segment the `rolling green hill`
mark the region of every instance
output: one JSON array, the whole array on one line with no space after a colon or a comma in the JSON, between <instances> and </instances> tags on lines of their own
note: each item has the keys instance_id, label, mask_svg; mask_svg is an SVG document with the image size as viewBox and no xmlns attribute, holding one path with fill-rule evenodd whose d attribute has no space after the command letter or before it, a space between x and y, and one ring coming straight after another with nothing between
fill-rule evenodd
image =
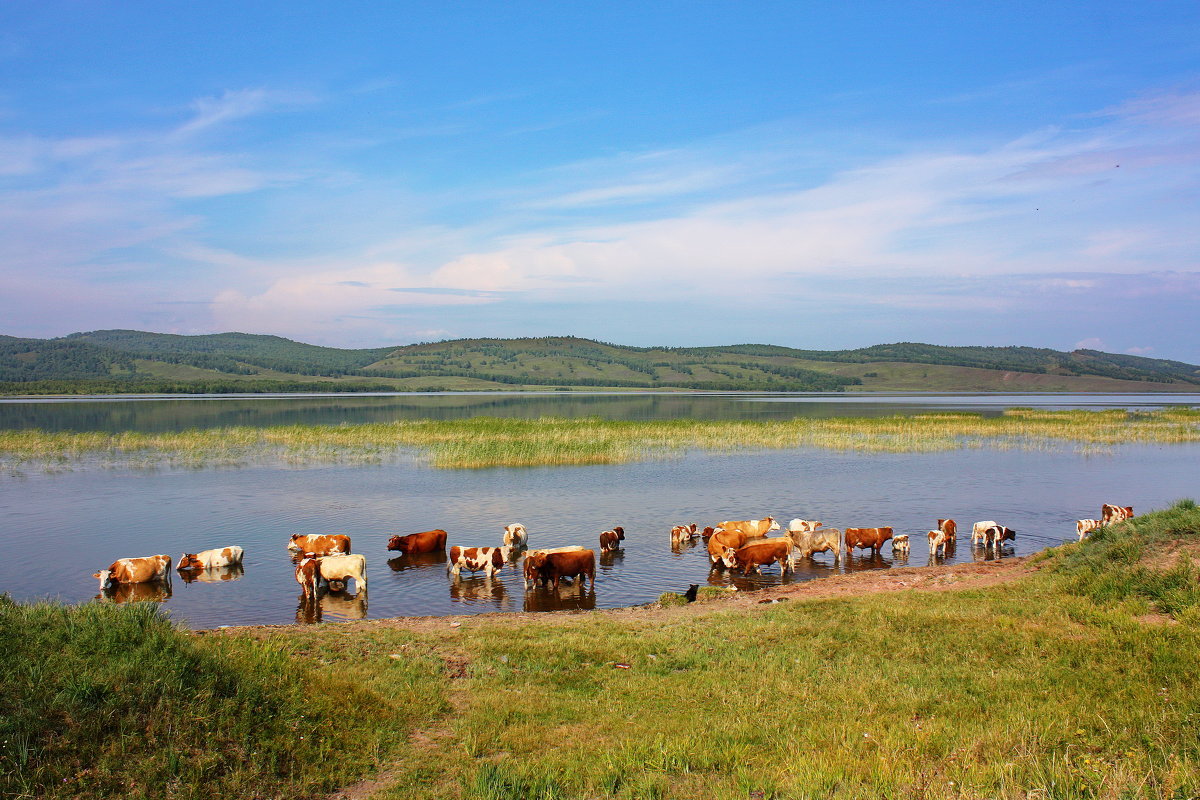
<instances>
[{"instance_id":1,"label":"rolling green hill","mask_svg":"<svg viewBox=\"0 0 1200 800\"><path fill-rule=\"evenodd\" d=\"M756 344L693 348L629 347L573 337L459 340L360 350L320 347L273 336L234 333L188 336L111 329L46 340L0 336L0 393L67 393L448 390L520 388L630 388L781 391L1195 391L1200 384L1200 367L1181 362L1083 350L1068 352L1026 347L947 347L916 343L895 343L842 351L805 350Z\"/></svg>"}]
</instances>

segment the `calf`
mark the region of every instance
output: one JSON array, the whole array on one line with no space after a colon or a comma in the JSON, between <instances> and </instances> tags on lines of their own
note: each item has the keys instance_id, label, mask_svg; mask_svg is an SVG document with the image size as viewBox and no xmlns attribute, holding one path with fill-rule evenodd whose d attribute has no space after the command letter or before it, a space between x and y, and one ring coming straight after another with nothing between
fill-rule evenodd
<instances>
[{"instance_id":1,"label":"calf","mask_svg":"<svg viewBox=\"0 0 1200 800\"><path fill-rule=\"evenodd\" d=\"M742 547L750 537L740 530L721 530L710 537L707 547L711 563L714 567L722 561L724 551L728 546L736 549Z\"/></svg>"},{"instance_id":2,"label":"calf","mask_svg":"<svg viewBox=\"0 0 1200 800\"><path fill-rule=\"evenodd\" d=\"M846 551L848 555L852 553L854 548L871 548L873 557L878 555L884 543L893 537L893 529L889 527L877 527L873 528L845 528L845 541Z\"/></svg>"},{"instance_id":3,"label":"calf","mask_svg":"<svg viewBox=\"0 0 1200 800\"><path fill-rule=\"evenodd\" d=\"M235 545L223 548L206 550L198 553L186 553L181 555L177 563L176 570L180 571L201 570L242 564L244 549Z\"/></svg>"},{"instance_id":4,"label":"calf","mask_svg":"<svg viewBox=\"0 0 1200 800\"><path fill-rule=\"evenodd\" d=\"M171 558L165 554L145 557L123 558L112 563L109 568L93 574L94 578L98 579L101 592L110 591L119 584L130 584L156 582L169 582L170 578Z\"/></svg>"},{"instance_id":5,"label":"calf","mask_svg":"<svg viewBox=\"0 0 1200 800\"><path fill-rule=\"evenodd\" d=\"M790 525L787 535L793 543L801 558L811 557L814 553L832 551L835 557L835 562L841 558L840 530L833 528L826 528L808 531L793 530Z\"/></svg>"},{"instance_id":6,"label":"calf","mask_svg":"<svg viewBox=\"0 0 1200 800\"><path fill-rule=\"evenodd\" d=\"M715 533L724 530L719 527L707 526L701 531L701 537L707 540Z\"/></svg>"},{"instance_id":7,"label":"calf","mask_svg":"<svg viewBox=\"0 0 1200 800\"><path fill-rule=\"evenodd\" d=\"M929 552L931 557L939 556L944 557L946 553L946 547L948 542L948 538L944 530L928 531Z\"/></svg>"},{"instance_id":8,"label":"calf","mask_svg":"<svg viewBox=\"0 0 1200 800\"><path fill-rule=\"evenodd\" d=\"M1004 526L998 525L993 525L986 529L984 533L984 542L985 546L994 546L999 547L1004 541L1015 540L1015 531Z\"/></svg>"},{"instance_id":9,"label":"calf","mask_svg":"<svg viewBox=\"0 0 1200 800\"><path fill-rule=\"evenodd\" d=\"M458 577L462 568L472 572L484 571L487 577L491 577L506 564L512 552L512 548L508 546L498 547L476 547L464 548L456 545L451 547L448 569L451 574Z\"/></svg>"},{"instance_id":10,"label":"calf","mask_svg":"<svg viewBox=\"0 0 1200 800\"><path fill-rule=\"evenodd\" d=\"M1102 515L1101 520L1104 525L1111 525L1121 522L1134 516L1132 507L1124 507L1108 504L1102 504Z\"/></svg>"},{"instance_id":11,"label":"calf","mask_svg":"<svg viewBox=\"0 0 1200 800\"><path fill-rule=\"evenodd\" d=\"M504 527L504 533L502 543L505 546L521 549L527 547L528 535L527 530L523 524L519 523L513 523Z\"/></svg>"},{"instance_id":12,"label":"calf","mask_svg":"<svg viewBox=\"0 0 1200 800\"><path fill-rule=\"evenodd\" d=\"M305 554L313 554L318 556L349 553L351 545L349 536L338 534L325 535L315 534L306 535L302 534L293 534L287 546L289 550Z\"/></svg>"},{"instance_id":13,"label":"calf","mask_svg":"<svg viewBox=\"0 0 1200 800\"><path fill-rule=\"evenodd\" d=\"M537 570L530 564L530 558L537 554L546 554L566 552L584 552L589 549L581 546L562 546L564 547L538 549L529 551L526 555L523 571L524 575L525 588L529 589L535 580L536 582L538 575Z\"/></svg>"},{"instance_id":14,"label":"calf","mask_svg":"<svg viewBox=\"0 0 1200 800\"><path fill-rule=\"evenodd\" d=\"M740 567L744 576L761 565L776 563L780 565L782 574L792 571L791 551L794 543L788 536L763 541L750 543L736 549L729 547L725 548L722 559L726 567L732 569Z\"/></svg>"},{"instance_id":15,"label":"calf","mask_svg":"<svg viewBox=\"0 0 1200 800\"><path fill-rule=\"evenodd\" d=\"M599 537L600 543L600 552L606 552L614 551L621 547L619 543L625 539L623 527L615 525L613 529L602 532Z\"/></svg>"},{"instance_id":16,"label":"calf","mask_svg":"<svg viewBox=\"0 0 1200 800\"><path fill-rule=\"evenodd\" d=\"M1077 520L1076 526L1078 539L1081 543L1090 534L1100 529L1104 524L1101 520L1091 519Z\"/></svg>"},{"instance_id":17,"label":"calf","mask_svg":"<svg viewBox=\"0 0 1200 800\"><path fill-rule=\"evenodd\" d=\"M692 523L689 525L680 525L674 526L671 530L671 539L673 544L678 544L700 536L697 523Z\"/></svg>"},{"instance_id":18,"label":"calf","mask_svg":"<svg viewBox=\"0 0 1200 800\"><path fill-rule=\"evenodd\" d=\"M905 534L895 534L892 539L892 551L893 555L897 554L908 555L910 551L909 535Z\"/></svg>"},{"instance_id":19,"label":"calf","mask_svg":"<svg viewBox=\"0 0 1200 800\"><path fill-rule=\"evenodd\" d=\"M993 520L974 522L972 530L972 545L979 543L987 544L988 537L986 532L991 528L1000 526Z\"/></svg>"},{"instance_id":20,"label":"calf","mask_svg":"<svg viewBox=\"0 0 1200 800\"><path fill-rule=\"evenodd\" d=\"M315 556L304 556L295 566L295 579L302 588L306 599L315 596L318 590L320 581L319 558Z\"/></svg>"},{"instance_id":21,"label":"calf","mask_svg":"<svg viewBox=\"0 0 1200 800\"><path fill-rule=\"evenodd\" d=\"M552 582L552 588L557 592L561 577L577 578L580 588L589 577L594 591L595 585L595 553L590 550L551 553L536 552L527 557L526 564L527 588L528 588L528 576L532 573L536 580Z\"/></svg>"},{"instance_id":22,"label":"calf","mask_svg":"<svg viewBox=\"0 0 1200 800\"><path fill-rule=\"evenodd\" d=\"M394 535L388 540L387 551L398 551L405 555L445 551L447 532L441 529L432 530L402 536Z\"/></svg>"},{"instance_id":23,"label":"calf","mask_svg":"<svg viewBox=\"0 0 1200 800\"><path fill-rule=\"evenodd\" d=\"M946 541L953 543L956 541L957 528L956 523L953 519L937 519L938 530L946 534Z\"/></svg>"},{"instance_id":24,"label":"calf","mask_svg":"<svg viewBox=\"0 0 1200 800\"><path fill-rule=\"evenodd\" d=\"M719 527L728 532L736 530L745 533L747 537L764 537L773 531L780 530L780 525L773 517L769 516L759 520L731 521L720 522Z\"/></svg>"}]
</instances>

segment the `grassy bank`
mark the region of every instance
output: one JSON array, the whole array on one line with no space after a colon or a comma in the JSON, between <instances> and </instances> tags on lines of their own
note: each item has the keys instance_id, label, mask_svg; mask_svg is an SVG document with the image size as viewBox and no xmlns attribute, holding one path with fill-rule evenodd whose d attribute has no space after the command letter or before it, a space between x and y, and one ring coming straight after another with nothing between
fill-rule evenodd
<instances>
[{"instance_id":1,"label":"grassy bank","mask_svg":"<svg viewBox=\"0 0 1200 800\"><path fill-rule=\"evenodd\" d=\"M403 451L416 451L439 468L622 463L677 454L690 449L729 451L742 449L810 447L871 452L923 452L975 447L1043 447L1066 443L1101 448L1129 442L1170 444L1200 441L1200 410L1178 409L1149 412L1011 409L996 418L966 413L902 415L879 418L798 419L785 421L685 420L634 422L587 418L535 420L481 417L449 421L426 420L332 426L304 425L262 428L239 427L166 433L54 433L39 431L0 431L0 457L5 465L73 463L90 458L128 464L168 462L204 465L281 459L292 462L383 460Z\"/></svg>"},{"instance_id":2,"label":"grassy bank","mask_svg":"<svg viewBox=\"0 0 1200 800\"><path fill-rule=\"evenodd\" d=\"M233 796L301 797L363 770L378 746L387 776L378 798L770 798L1189 798L1200 792L1200 603L1188 554L1200 552L1200 513L1190 501L1107 530L1093 541L1059 547L1038 560L1039 571L991 588L850 595L761 606L744 600L598 613L396 621L254 630L188 637L165 628L143 609L88 606L75 612L4 609L4 642L22 670L42 651L55 660L30 678L5 671L4 710L28 730L59 731L59 719L89 726L33 747L21 774L42 774L60 795L102 796L88 788L95 757L109 758L111 781L140 781L137 796L186 796L215 750L239 755L221 762ZM190 697L198 686L212 686L207 699L271 709L254 715L255 729L237 712L210 705L174 713L174 697ZM107 647L96 625L67 622L81 612L123 624ZM230 698L213 676L234 676L243 690ZM283 779L248 748L271 748ZM266 673L299 677L283 687L265 680ZM117 667L108 662L119 649L136 653ZM307 725L317 741L299 742L294 733ZM34 697L27 712L11 698ZM163 754L151 742L178 741ZM34 641L13 637L14 624Z\"/></svg>"}]
</instances>

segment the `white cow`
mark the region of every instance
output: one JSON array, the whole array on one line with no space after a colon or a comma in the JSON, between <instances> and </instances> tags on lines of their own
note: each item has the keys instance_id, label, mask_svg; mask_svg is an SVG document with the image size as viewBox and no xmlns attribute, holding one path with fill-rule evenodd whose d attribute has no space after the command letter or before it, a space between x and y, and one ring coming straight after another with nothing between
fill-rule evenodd
<instances>
[{"instance_id":1,"label":"white cow","mask_svg":"<svg viewBox=\"0 0 1200 800\"><path fill-rule=\"evenodd\" d=\"M527 547L528 535L526 527L520 523L513 523L504 527L503 545L508 547L523 548Z\"/></svg>"}]
</instances>

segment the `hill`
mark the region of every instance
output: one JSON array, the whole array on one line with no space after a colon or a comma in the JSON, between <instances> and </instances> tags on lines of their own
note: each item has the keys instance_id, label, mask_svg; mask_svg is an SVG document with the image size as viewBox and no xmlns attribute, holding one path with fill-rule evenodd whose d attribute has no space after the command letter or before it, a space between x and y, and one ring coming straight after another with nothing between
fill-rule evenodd
<instances>
[{"instance_id":1,"label":"hill","mask_svg":"<svg viewBox=\"0 0 1200 800\"><path fill-rule=\"evenodd\" d=\"M0 336L0 393L244 392L516 389L521 388L637 388L724 391L842 391L848 389L883 391L1194 391L1200 384L1200 367L1182 362L1082 350L1067 352L1032 347L948 347L917 343L894 343L841 351L809 350L758 344L692 348L630 347L573 337L510 339L469 339L360 350L321 347L274 336L235 333L189 336L109 329L47 340Z\"/></svg>"}]
</instances>

